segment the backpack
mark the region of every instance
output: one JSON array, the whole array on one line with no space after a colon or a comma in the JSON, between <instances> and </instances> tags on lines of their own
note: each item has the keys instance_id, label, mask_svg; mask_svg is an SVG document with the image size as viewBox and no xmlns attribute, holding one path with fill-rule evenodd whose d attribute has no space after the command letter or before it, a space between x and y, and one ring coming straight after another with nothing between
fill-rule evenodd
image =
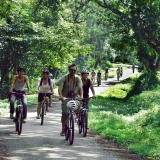
<instances>
[{"instance_id":1,"label":"backpack","mask_svg":"<svg viewBox=\"0 0 160 160\"><path fill-rule=\"evenodd\" d=\"M51 80L52 79L48 78L48 83L50 87L51 81ZM41 78L40 82L40 86L42 86L42 84L43 78Z\"/></svg>"}]
</instances>

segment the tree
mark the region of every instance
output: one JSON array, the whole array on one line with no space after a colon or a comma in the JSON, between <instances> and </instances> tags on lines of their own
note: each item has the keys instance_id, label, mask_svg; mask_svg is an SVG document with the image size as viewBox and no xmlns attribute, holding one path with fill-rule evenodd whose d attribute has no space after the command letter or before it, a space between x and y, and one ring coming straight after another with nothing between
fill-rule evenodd
<instances>
[{"instance_id":1,"label":"tree","mask_svg":"<svg viewBox=\"0 0 160 160\"><path fill-rule=\"evenodd\" d=\"M159 10L160 2L157 0L145 1L147 0L139 0L141 1L131 0L126 2L125 0L118 1L110 0L112 1L102 0L104 1L98 0L94 0L100 7L104 8L109 11L108 18L110 22L114 22L115 28L114 26L115 31L118 31L114 34L118 34L123 32L123 37L127 36L129 39L133 39L136 43L135 43L139 60L144 63L148 71L157 71L158 67L160 64L160 42L159 38L160 38L159 34L160 30L159 20L160 20L159 14Z\"/></svg>"}]
</instances>

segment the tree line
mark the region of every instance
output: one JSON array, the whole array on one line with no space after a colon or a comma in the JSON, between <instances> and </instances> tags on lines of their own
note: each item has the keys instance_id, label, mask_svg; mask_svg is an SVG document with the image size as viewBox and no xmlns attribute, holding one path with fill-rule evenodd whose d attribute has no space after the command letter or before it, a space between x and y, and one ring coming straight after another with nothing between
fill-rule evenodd
<instances>
[{"instance_id":1,"label":"tree line","mask_svg":"<svg viewBox=\"0 0 160 160\"><path fill-rule=\"evenodd\" d=\"M100 67L104 69L108 61L114 62L119 61L126 63L136 63L140 62L144 65L148 72L153 72L158 70L160 59L160 42L159 38L160 26L160 7L159 9L160 4L159 0L128 0L130 1L122 0L117 1L113 0L59 0L19 0L15 1L11 0L1 0L0 3L0 78L0 93L7 87L5 85L16 72L16 68L21 65L27 68L27 74L31 77L37 77L42 69L46 68L53 72L59 72L60 70L64 70L69 63L76 62L80 69L87 68L95 68Z\"/></svg>"}]
</instances>

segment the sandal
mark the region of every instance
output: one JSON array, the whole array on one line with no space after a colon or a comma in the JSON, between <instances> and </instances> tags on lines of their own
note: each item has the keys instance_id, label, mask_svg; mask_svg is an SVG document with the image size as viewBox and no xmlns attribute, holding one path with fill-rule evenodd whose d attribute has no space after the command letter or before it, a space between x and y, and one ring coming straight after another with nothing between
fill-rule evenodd
<instances>
[{"instance_id":1,"label":"sandal","mask_svg":"<svg viewBox=\"0 0 160 160\"><path fill-rule=\"evenodd\" d=\"M39 115L38 117L37 115L36 119L40 119Z\"/></svg>"},{"instance_id":2,"label":"sandal","mask_svg":"<svg viewBox=\"0 0 160 160\"><path fill-rule=\"evenodd\" d=\"M63 132L60 133L61 136L65 136L65 133Z\"/></svg>"}]
</instances>

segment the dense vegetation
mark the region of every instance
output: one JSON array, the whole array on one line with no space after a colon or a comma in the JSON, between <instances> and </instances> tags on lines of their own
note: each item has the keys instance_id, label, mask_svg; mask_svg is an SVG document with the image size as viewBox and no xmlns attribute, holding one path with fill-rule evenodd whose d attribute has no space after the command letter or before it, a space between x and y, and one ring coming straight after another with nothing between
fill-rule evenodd
<instances>
[{"instance_id":1,"label":"dense vegetation","mask_svg":"<svg viewBox=\"0 0 160 160\"><path fill-rule=\"evenodd\" d=\"M112 141L116 142L143 157L147 157L151 159L156 159L160 158L160 138L159 134L160 128L160 96L159 92L160 86L160 80L159 75L154 76L151 80L153 85L156 80L157 82L152 88L148 82L148 77L144 74L139 74L111 87L104 92L94 100L90 101L90 105L89 124L91 129L96 132L103 136L112 140ZM135 86L134 89L139 91L140 87L142 89L140 93L133 96L126 96L133 91L133 86ZM141 83L139 83L139 77L141 77Z\"/></svg>"},{"instance_id":2,"label":"dense vegetation","mask_svg":"<svg viewBox=\"0 0 160 160\"><path fill-rule=\"evenodd\" d=\"M61 71L66 70L69 63L75 62L81 71L84 67L90 69L88 70L99 68L104 69L111 62L133 63L140 64L146 68L148 72L157 71L159 64L160 43L159 36L160 27L159 26L159 10L160 0L154 0L148 1L142 0L138 1L132 0L127 1L105 0L54 0L1 0L0 3L0 75L0 98L4 98L8 94L4 92L8 89L8 84L14 73L15 75L17 66L22 65L27 68L27 74L30 78L32 82L40 75L42 68L47 68L57 77Z\"/></svg>"}]
</instances>

